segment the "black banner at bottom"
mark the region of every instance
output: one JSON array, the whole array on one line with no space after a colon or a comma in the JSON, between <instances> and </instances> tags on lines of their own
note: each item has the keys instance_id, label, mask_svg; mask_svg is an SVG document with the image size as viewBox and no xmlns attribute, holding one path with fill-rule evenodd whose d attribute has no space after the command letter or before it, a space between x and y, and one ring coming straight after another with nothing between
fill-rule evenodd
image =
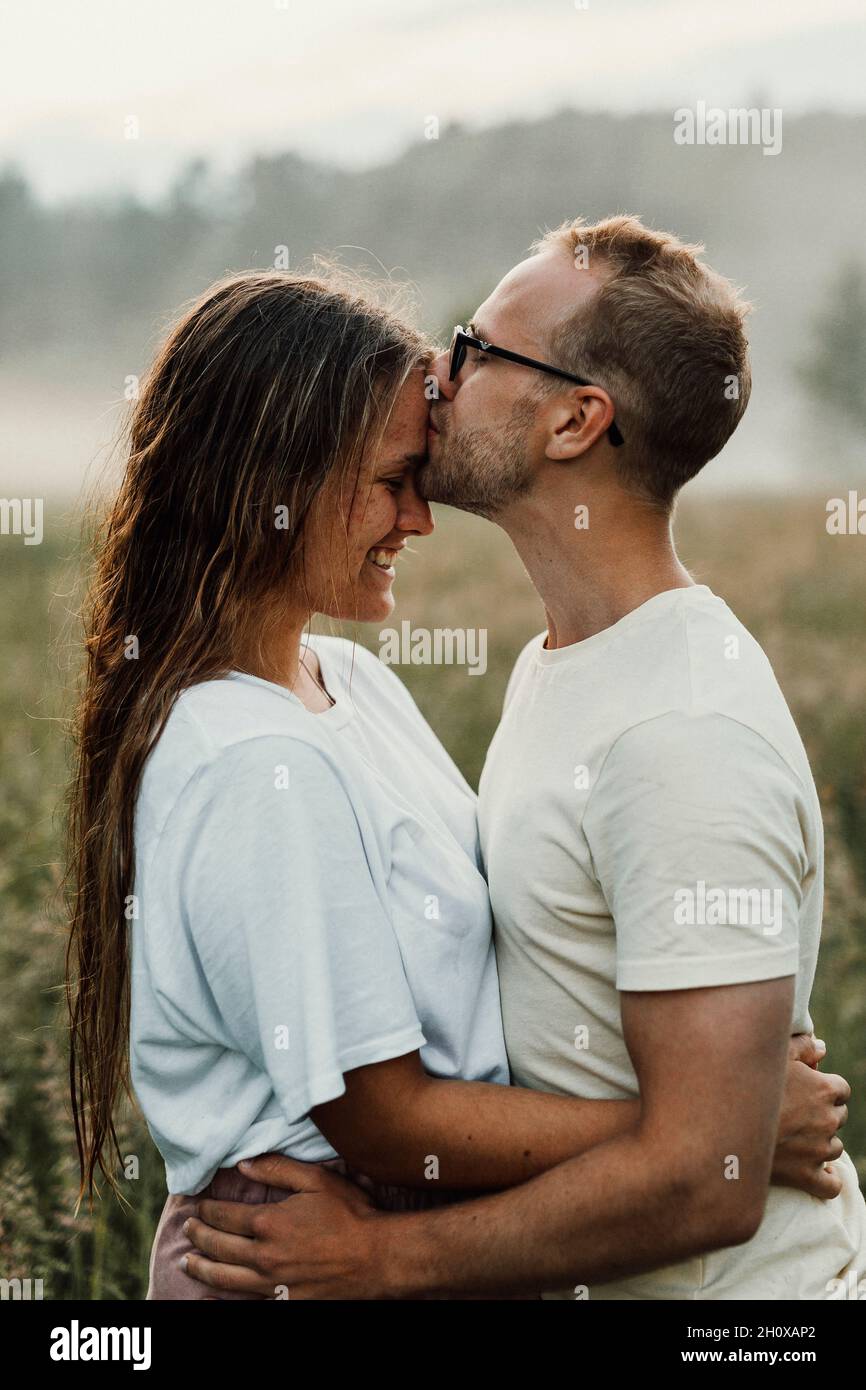
<instances>
[{"instance_id":1,"label":"black banner at bottom","mask_svg":"<svg viewBox=\"0 0 866 1390\"><path fill-rule=\"evenodd\" d=\"M101 1370L198 1378L205 1376L235 1377L246 1386L289 1376L301 1350L327 1372L343 1357L354 1372L369 1373L378 1362L384 1378L420 1374L427 1381L439 1365L445 1374L464 1373L474 1352L487 1377L501 1356L508 1357L513 1375L515 1349L542 1373L552 1352L561 1349L577 1371L666 1370L679 1366L811 1366L825 1374L848 1363L862 1324L833 1303L668 1303L580 1302L569 1308L549 1301L450 1301L451 1312L441 1303L234 1303L222 1314L217 1300L194 1303L101 1302L91 1303L40 1302L11 1299L0 1306L7 1347L21 1369L30 1368L59 1381L72 1374L98 1377ZM405 1334L412 1335L414 1369L406 1363ZM302 1327L305 1341L296 1341Z\"/></svg>"}]
</instances>

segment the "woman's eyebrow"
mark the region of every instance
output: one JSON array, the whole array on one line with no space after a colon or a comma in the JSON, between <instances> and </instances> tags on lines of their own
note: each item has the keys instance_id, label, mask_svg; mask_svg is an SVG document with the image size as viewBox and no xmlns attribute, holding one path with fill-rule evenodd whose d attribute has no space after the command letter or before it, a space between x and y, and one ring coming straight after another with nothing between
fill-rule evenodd
<instances>
[{"instance_id":1,"label":"woman's eyebrow","mask_svg":"<svg viewBox=\"0 0 866 1390\"><path fill-rule=\"evenodd\" d=\"M426 452L418 452L416 453L407 453L395 459L386 462L381 465L382 470L401 468L414 467L427 462L427 456Z\"/></svg>"}]
</instances>

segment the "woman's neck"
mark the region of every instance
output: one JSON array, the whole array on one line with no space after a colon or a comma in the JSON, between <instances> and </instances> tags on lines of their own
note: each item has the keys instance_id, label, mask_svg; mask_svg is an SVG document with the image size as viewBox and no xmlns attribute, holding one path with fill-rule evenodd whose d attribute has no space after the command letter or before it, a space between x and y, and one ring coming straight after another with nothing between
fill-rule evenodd
<instances>
[{"instance_id":1,"label":"woman's neck","mask_svg":"<svg viewBox=\"0 0 866 1390\"><path fill-rule=\"evenodd\" d=\"M330 708L334 703L325 689L317 656L303 637L309 621L308 615L301 619L285 617L265 623L249 634L239 646L235 664L237 669L284 687L296 696L311 712L320 713Z\"/></svg>"}]
</instances>

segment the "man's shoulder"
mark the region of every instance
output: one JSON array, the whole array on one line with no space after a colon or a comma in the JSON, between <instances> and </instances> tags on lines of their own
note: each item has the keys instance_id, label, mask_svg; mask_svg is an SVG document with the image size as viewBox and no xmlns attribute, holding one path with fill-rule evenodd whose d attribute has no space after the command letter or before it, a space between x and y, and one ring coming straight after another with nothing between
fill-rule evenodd
<instances>
[{"instance_id":1,"label":"man's shoulder","mask_svg":"<svg viewBox=\"0 0 866 1390\"><path fill-rule=\"evenodd\" d=\"M740 720L723 709L680 706L649 713L643 718L630 721L614 733L609 742L604 764L606 769L627 769L630 777L637 781L649 780L661 787L709 777L714 773L717 779L731 775L745 784L751 778L765 775L768 768L776 768L795 781L800 775L788 757L750 721Z\"/></svg>"},{"instance_id":2,"label":"man's shoulder","mask_svg":"<svg viewBox=\"0 0 866 1390\"><path fill-rule=\"evenodd\" d=\"M635 674L647 678L656 673L677 691L677 703L710 708L719 706L731 693L748 686L760 693L780 694L769 658L758 641L722 598L703 584L658 595L659 606L649 611L644 619L627 628L618 649L621 660L634 666ZM650 699L656 683L649 678L645 688Z\"/></svg>"},{"instance_id":3,"label":"man's shoulder","mask_svg":"<svg viewBox=\"0 0 866 1390\"><path fill-rule=\"evenodd\" d=\"M688 666L689 699L683 710L690 715L717 715L727 738L733 741L745 737L739 731L748 731L776 754L804 785L813 785L808 759L794 718L774 671L770 657L756 638L723 600L710 595L711 602L698 602L687 609L683 635L683 654Z\"/></svg>"},{"instance_id":4,"label":"man's shoulder","mask_svg":"<svg viewBox=\"0 0 866 1390\"><path fill-rule=\"evenodd\" d=\"M759 739L804 779L810 780L805 753L793 718L766 651L726 603L703 584L671 593L646 619L626 629L599 671L610 687L591 691L591 697L600 710L610 746L627 735L635 747L648 740L665 744L671 754L711 729L720 746L738 747Z\"/></svg>"}]
</instances>

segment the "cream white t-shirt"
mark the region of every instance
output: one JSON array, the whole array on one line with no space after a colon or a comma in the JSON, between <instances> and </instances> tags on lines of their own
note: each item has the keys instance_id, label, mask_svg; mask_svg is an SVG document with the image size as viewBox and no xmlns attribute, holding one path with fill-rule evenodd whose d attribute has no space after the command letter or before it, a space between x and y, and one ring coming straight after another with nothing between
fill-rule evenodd
<instances>
[{"instance_id":1,"label":"cream white t-shirt","mask_svg":"<svg viewBox=\"0 0 866 1390\"><path fill-rule=\"evenodd\" d=\"M637 1080L623 1039L618 991L685 989L797 976L791 1031L811 1031L809 996L814 976L822 913L823 834L819 803L804 748L764 652L721 600L699 585L658 594L609 628L575 645L547 651L540 635L524 648L508 686L503 717L488 754L479 791L480 833L493 910L506 1044L514 1083L584 1098L619 1099L638 1096ZM771 1188L762 1228L748 1244L591 1289L591 1299L827 1299L829 1282L854 1264L866 1276L866 1211L848 1155L837 1162L846 1190L831 1203L789 1189Z\"/></svg>"},{"instance_id":2,"label":"cream white t-shirt","mask_svg":"<svg viewBox=\"0 0 866 1390\"><path fill-rule=\"evenodd\" d=\"M315 715L283 687L241 673L193 686L179 698L147 762L136 808L131 1041L132 1082L155 1141L165 1159L169 1192L197 1192L218 1168L270 1150L313 1162L335 1157L308 1112L345 1092L345 1072L419 1049L426 1069L436 1076L508 1083L488 896L480 865L474 795L393 672L365 650L339 638L311 638L334 708Z\"/></svg>"}]
</instances>

